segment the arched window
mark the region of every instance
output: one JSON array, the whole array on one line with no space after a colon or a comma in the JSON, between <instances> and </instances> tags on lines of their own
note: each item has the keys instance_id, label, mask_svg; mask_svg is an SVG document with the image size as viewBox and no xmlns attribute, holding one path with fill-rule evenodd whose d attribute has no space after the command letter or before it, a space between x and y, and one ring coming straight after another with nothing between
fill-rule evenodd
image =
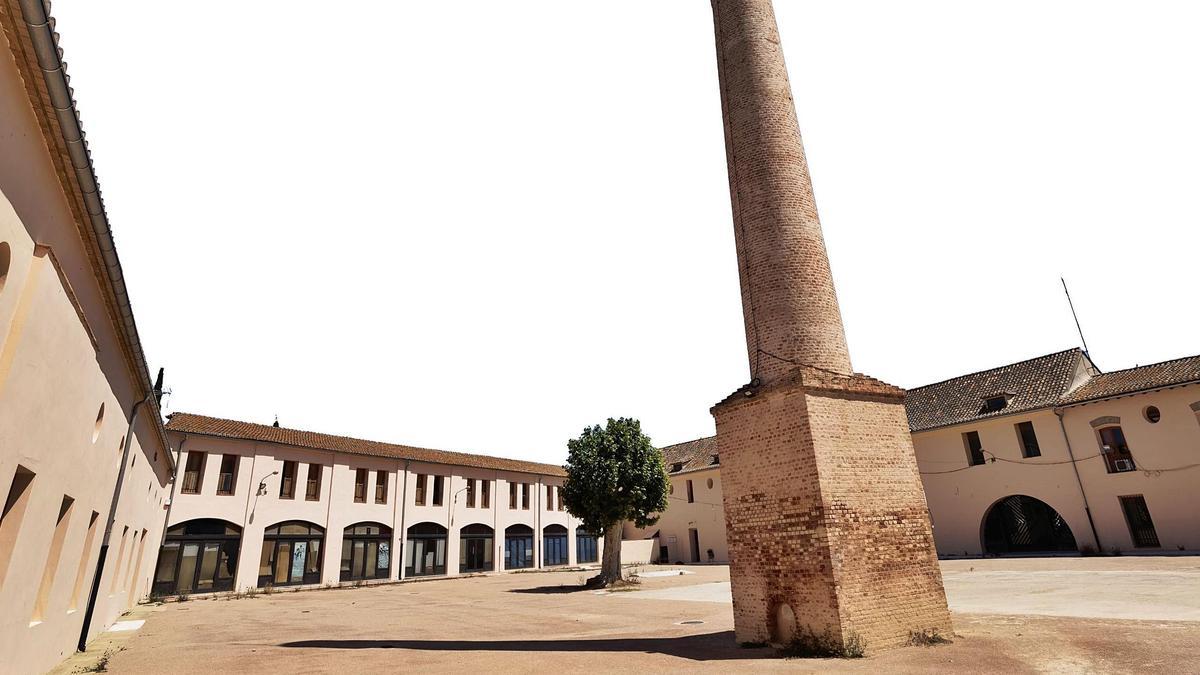
<instances>
[{"instance_id":1,"label":"arched window","mask_svg":"<svg viewBox=\"0 0 1200 675\"><path fill-rule=\"evenodd\" d=\"M221 520L211 519L197 519L178 524L168 529L164 543L160 548L152 593L159 596L181 594L227 591L233 588L241 536L241 528Z\"/></svg>"},{"instance_id":2,"label":"arched window","mask_svg":"<svg viewBox=\"0 0 1200 675\"><path fill-rule=\"evenodd\" d=\"M471 524L460 529L460 549L459 572L478 572L494 570L494 530L489 526L482 524Z\"/></svg>"},{"instance_id":3,"label":"arched window","mask_svg":"<svg viewBox=\"0 0 1200 675\"><path fill-rule=\"evenodd\" d=\"M322 557L321 553L324 539L324 528L305 521L287 521L267 528L264 532L264 537L260 560L258 587L308 584L318 584L321 579Z\"/></svg>"},{"instance_id":4,"label":"arched window","mask_svg":"<svg viewBox=\"0 0 1200 675\"><path fill-rule=\"evenodd\" d=\"M596 563L599 559L599 536L586 530L583 526L579 526L576 531L577 551L576 559L578 564L589 563Z\"/></svg>"},{"instance_id":5,"label":"arched window","mask_svg":"<svg viewBox=\"0 0 1200 675\"><path fill-rule=\"evenodd\" d=\"M407 533L408 543L406 549L405 573L407 577L442 575L446 573L447 528L430 521L409 526Z\"/></svg>"},{"instance_id":6,"label":"arched window","mask_svg":"<svg viewBox=\"0 0 1200 675\"><path fill-rule=\"evenodd\" d=\"M505 531L505 569L515 569L530 568L534 566L534 556L533 529L526 525L510 525Z\"/></svg>"},{"instance_id":7,"label":"arched window","mask_svg":"<svg viewBox=\"0 0 1200 675\"><path fill-rule=\"evenodd\" d=\"M390 574L390 547L392 535L392 529L379 523L365 522L346 527L343 532L340 572L340 581L388 578Z\"/></svg>"},{"instance_id":8,"label":"arched window","mask_svg":"<svg viewBox=\"0 0 1200 675\"><path fill-rule=\"evenodd\" d=\"M545 527L543 531L543 566L550 566L565 565L569 563L568 542L568 531L566 527L558 524L552 524Z\"/></svg>"}]
</instances>

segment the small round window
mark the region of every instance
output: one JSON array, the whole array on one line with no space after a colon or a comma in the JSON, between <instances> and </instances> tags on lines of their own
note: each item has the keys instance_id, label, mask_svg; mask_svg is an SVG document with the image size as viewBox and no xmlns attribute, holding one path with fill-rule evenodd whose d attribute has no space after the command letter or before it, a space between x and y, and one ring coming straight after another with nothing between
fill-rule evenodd
<instances>
[{"instance_id":1,"label":"small round window","mask_svg":"<svg viewBox=\"0 0 1200 675\"><path fill-rule=\"evenodd\" d=\"M707 479L707 486L710 490L711 489L713 488L714 482L712 478L708 478L710 479Z\"/></svg>"},{"instance_id":2,"label":"small round window","mask_svg":"<svg viewBox=\"0 0 1200 675\"><path fill-rule=\"evenodd\" d=\"M1154 406L1148 406L1143 412L1146 420L1152 424L1155 424L1159 422L1161 418L1160 410Z\"/></svg>"},{"instance_id":3,"label":"small round window","mask_svg":"<svg viewBox=\"0 0 1200 675\"><path fill-rule=\"evenodd\" d=\"M100 407L95 421L92 438L92 442L95 443L99 438L102 426L105 409L103 402Z\"/></svg>"}]
</instances>

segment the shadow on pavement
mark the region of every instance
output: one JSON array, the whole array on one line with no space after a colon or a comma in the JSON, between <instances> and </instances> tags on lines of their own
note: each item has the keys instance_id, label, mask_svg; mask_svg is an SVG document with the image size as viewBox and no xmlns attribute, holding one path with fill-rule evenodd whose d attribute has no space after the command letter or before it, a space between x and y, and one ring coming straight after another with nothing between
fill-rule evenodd
<instances>
[{"instance_id":1,"label":"shadow on pavement","mask_svg":"<svg viewBox=\"0 0 1200 675\"><path fill-rule=\"evenodd\" d=\"M556 586L543 586L528 588L510 589L506 592L514 593L533 594L552 594L571 593L589 590L587 586L583 585L560 585Z\"/></svg>"},{"instance_id":2,"label":"shadow on pavement","mask_svg":"<svg viewBox=\"0 0 1200 675\"><path fill-rule=\"evenodd\" d=\"M655 653L700 661L762 658L776 656L775 650L767 648L741 648L736 645L733 630L707 634L664 638L553 639L539 640L366 640L360 639L338 640L308 640L280 643L279 647L321 649L400 649L432 651L564 652L624 652Z\"/></svg>"}]
</instances>

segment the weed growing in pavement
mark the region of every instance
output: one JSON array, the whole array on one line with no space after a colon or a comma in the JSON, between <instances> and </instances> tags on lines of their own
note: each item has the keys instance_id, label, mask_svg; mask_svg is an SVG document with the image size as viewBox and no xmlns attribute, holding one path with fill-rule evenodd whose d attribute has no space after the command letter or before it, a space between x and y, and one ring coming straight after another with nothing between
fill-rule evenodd
<instances>
[{"instance_id":1,"label":"weed growing in pavement","mask_svg":"<svg viewBox=\"0 0 1200 675\"><path fill-rule=\"evenodd\" d=\"M912 646L931 646L945 644L951 644L952 641L941 635L937 628L931 628L918 631L910 631L908 644Z\"/></svg>"},{"instance_id":2,"label":"weed growing in pavement","mask_svg":"<svg viewBox=\"0 0 1200 675\"><path fill-rule=\"evenodd\" d=\"M784 658L862 658L865 653L865 643L857 633L850 632L844 640L840 641L835 638L827 631L819 635L807 630L800 633L786 646L779 649L779 655Z\"/></svg>"}]
</instances>

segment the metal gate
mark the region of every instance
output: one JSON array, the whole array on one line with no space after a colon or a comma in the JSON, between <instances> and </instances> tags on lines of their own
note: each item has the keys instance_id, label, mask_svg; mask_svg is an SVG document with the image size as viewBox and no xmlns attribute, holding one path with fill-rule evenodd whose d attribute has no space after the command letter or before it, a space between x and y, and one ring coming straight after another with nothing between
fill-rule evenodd
<instances>
[{"instance_id":1,"label":"metal gate","mask_svg":"<svg viewBox=\"0 0 1200 675\"><path fill-rule=\"evenodd\" d=\"M1039 553L1077 551L1075 539L1069 527L1059 513L1042 501L1025 495L1012 495L995 503L989 510L984 522L984 549L986 553L998 555L1009 553Z\"/></svg>"}]
</instances>

